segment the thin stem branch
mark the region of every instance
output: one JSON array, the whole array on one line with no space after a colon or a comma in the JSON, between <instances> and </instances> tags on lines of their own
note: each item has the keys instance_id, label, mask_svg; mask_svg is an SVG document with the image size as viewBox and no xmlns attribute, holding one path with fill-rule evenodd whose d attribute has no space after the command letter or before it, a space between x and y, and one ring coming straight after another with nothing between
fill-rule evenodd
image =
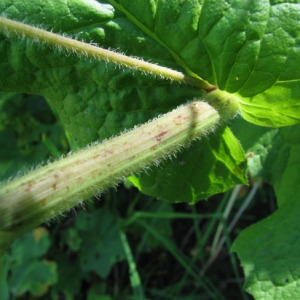
<instances>
[{"instance_id":1,"label":"thin stem branch","mask_svg":"<svg viewBox=\"0 0 300 300\"><path fill-rule=\"evenodd\" d=\"M2 17L0 17L0 28L9 34L15 34L38 41L76 53L81 54L85 56L103 60L123 66L127 67L157 76L174 81L190 85L209 91L216 89L216 87L203 80L198 79L187 75L181 72L177 71L151 63L106 49L98 47L47 31L45 30L28 25Z\"/></svg>"},{"instance_id":2,"label":"thin stem branch","mask_svg":"<svg viewBox=\"0 0 300 300\"><path fill-rule=\"evenodd\" d=\"M134 260L133 256L126 234L122 231L120 231L119 234L123 247L127 261L129 267L130 279L131 286L135 296L138 298L136 299L144 300L144 294L141 282L142 282L139 273L137 269L137 266Z\"/></svg>"},{"instance_id":3,"label":"thin stem branch","mask_svg":"<svg viewBox=\"0 0 300 300\"><path fill-rule=\"evenodd\" d=\"M260 181L256 181L252 187L250 192L247 196L242 205L230 223L227 229L228 234L232 231L238 221L253 199L260 185ZM217 238L211 252L210 258L209 259L203 268L202 267L201 275L203 275L206 271L213 263L216 259L221 251L224 244L226 240L226 238L225 234L220 238L219 239L220 234L216 234ZM228 212L224 213L224 219L226 220L231 209L233 204L237 198L237 194L238 194L242 186L241 185L237 185L232 192L230 204L228 204L229 209ZM223 224L220 224L221 228L219 229L223 230Z\"/></svg>"},{"instance_id":4,"label":"thin stem branch","mask_svg":"<svg viewBox=\"0 0 300 300\"><path fill-rule=\"evenodd\" d=\"M231 211L233 206L237 199L237 197L242 187L242 185L238 185L236 186L235 186L228 201L223 213L223 217L218 226L214 237L211 249L211 256L214 256L215 253L222 233L224 228L224 224L226 221Z\"/></svg>"}]
</instances>

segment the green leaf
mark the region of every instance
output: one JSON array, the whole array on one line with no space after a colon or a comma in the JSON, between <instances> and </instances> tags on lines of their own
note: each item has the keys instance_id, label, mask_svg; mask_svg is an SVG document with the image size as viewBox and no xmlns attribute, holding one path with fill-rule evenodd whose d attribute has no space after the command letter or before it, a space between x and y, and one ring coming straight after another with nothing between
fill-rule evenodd
<instances>
[{"instance_id":1,"label":"green leaf","mask_svg":"<svg viewBox=\"0 0 300 300\"><path fill-rule=\"evenodd\" d=\"M241 182L246 183L245 172L246 163L244 154L240 145L229 129L230 128L221 128L220 130L199 142L193 144L189 150L178 154L176 160L164 162L157 168L153 169L138 177L130 177L130 180L144 193L149 194L155 197L160 197L171 202L187 202L191 204L196 202L200 199L205 199L214 194L228 190L231 187L237 182Z\"/></svg>"},{"instance_id":2,"label":"green leaf","mask_svg":"<svg viewBox=\"0 0 300 300\"><path fill-rule=\"evenodd\" d=\"M294 197L300 193L300 178L299 174L300 164L300 159L299 155L300 147L300 133L299 135L300 125L294 125L294 126L280 129L274 138L272 149L268 154L266 163L264 166L266 170L262 173L264 177L268 177L269 180L273 185L275 189L277 200L279 206L286 202L294 201ZM267 163L269 167L269 172L267 172Z\"/></svg>"},{"instance_id":3,"label":"green leaf","mask_svg":"<svg viewBox=\"0 0 300 300\"><path fill-rule=\"evenodd\" d=\"M298 124L293 126L274 129L260 128L251 124L246 124L243 120L238 120L233 127L233 130L240 139L244 148L248 152L252 152L253 156L248 162L249 170L252 176L259 177L273 185L276 193L277 202L279 206L286 202L294 201L294 197L300 193L300 174L299 176L300 160L299 154L300 150L300 125Z\"/></svg>"},{"instance_id":4,"label":"green leaf","mask_svg":"<svg viewBox=\"0 0 300 300\"><path fill-rule=\"evenodd\" d=\"M51 299L59 299L62 297L67 300L71 300L76 298L76 297L80 292L83 281L88 281L87 274L82 271L79 265L79 260L77 256L71 255L69 251L61 251L55 255L55 260L57 264L57 271L59 280L51 289Z\"/></svg>"},{"instance_id":5,"label":"green leaf","mask_svg":"<svg viewBox=\"0 0 300 300\"><path fill-rule=\"evenodd\" d=\"M28 292L35 296L42 296L48 291L49 287L57 281L56 266L56 262L49 261L41 258L47 251L50 245L49 234L45 228L40 227L31 232L30 232L17 239L12 246L11 262L12 262L8 279L10 289L14 295L21 295Z\"/></svg>"},{"instance_id":6,"label":"green leaf","mask_svg":"<svg viewBox=\"0 0 300 300\"><path fill-rule=\"evenodd\" d=\"M299 84L300 76L297 66L300 62L299 48L300 42L299 36L300 28L298 18L300 11L299 4L282 1L281 2L259 1L252 2L246 1L205 1L200 20L202 26L200 30L205 44L205 48L210 56L214 75L214 79L204 78L229 92L236 93L241 97L240 106L243 117L253 123L266 126L282 126L299 122L300 110L299 102L300 92Z\"/></svg>"},{"instance_id":7,"label":"green leaf","mask_svg":"<svg viewBox=\"0 0 300 300\"><path fill-rule=\"evenodd\" d=\"M186 1L159 1L156 5L152 2L144 1L137 5L131 1L108 1L113 4L120 3L117 7L122 10L131 21L165 47L188 74L196 74L218 87L241 97L240 108L244 118L253 123L268 126L282 126L299 122L300 110L299 102L300 92L300 73L297 67L300 62L300 55L298 50L300 43L300 27L298 18L300 11L299 2L289 4L289 1L273 2L263 0L254 2L244 1L204 1L203 5L198 1L194 0Z\"/></svg>"},{"instance_id":8,"label":"green leaf","mask_svg":"<svg viewBox=\"0 0 300 300\"><path fill-rule=\"evenodd\" d=\"M112 267L115 263L124 259L124 254L119 234L120 228L120 220L113 216L106 208L91 213L79 213L76 219L76 227L78 230L79 235L82 241L82 245L79 252L81 269L86 272L89 271L93 271L103 278L107 277Z\"/></svg>"},{"instance_id":9,"label":"green leaf","mask_svg":"<svg viewBox=\"0 0 300 300\"><path fill-rule=\"evenodd\" d=\"M300 278L299 254L300 248L300 228L299 223L300 203L296 196L290 202L285 204L269 217L258 223L246 229L241 233L233 244L232 251L237 252L245 273L246 281L244 286L246 290L254 296L256 300L267 300L280 299L284 300L295 299L299 297L300 290L299 286Z\"/></svg>"},{"instance_id":10,"label":"green leaf","mask_svg":"<svg viewBox=\"0 0 300 300\"><path fill-rule=\"evenodd\" d=\"M232 122L231 127L234 134L240 142L247 156L251 156L248 160L248 168L251 175L255 178L265 177L263 179L269 181L269 177L270 169L270 164L266 163L268 154L272 150L273 146L273 141L279 129L272 129L265 127L261 127L247 122L239 116Z\"/></svg>"},{"instance_id":11,"label":"green leaf","mask_svg":"<svg viewBox=\"0 0 300 300\"><path fill-rule=\"evenodd\" d=\"M300 94L300 73L297 68L300 62L300 54L299 50L300 41L299 37L300 31L300 27L298 19L300 11L299 2L295 3L287 3L274 3L266 4L265 11L267 14L267 21L264 33L259 43L257 56L254 61L255 65L252 69L250 67L251 75L247 78L247 82L239 92L243 99L241 102L241 108L243 116L251 122L262 125L269 126L280 126L298 123L300 106L299 102ZM248 67L247 63L244 67Z\"/></svg>"},{"instance_id":12,"label":"green leaf","mask_svg":"<svg viewBox=\"0 0 300 300\"><path fill-rule=\"evenodd\" d=\"M63 232L62 238L70 249L70 250L75 252L79 250L82 242L82 239L80 238L77 230L73 228L69 228L67 231Z\"/></svg>"},{"instance_id":13,"label":"green leaf","mask_svg":"<svg viewBox=\"0 0 300 300\"><path fill-rule=\"evenodd\" d=\"M241 233L236 240L232 250L237 252L245 272L246 279L245 288L258 299L291 299L296 298L300 291L298 285L300 277L298 262L298 254L300 246L299 240L299 224L300 204L299 200L300 188L300 177L299 173L300 161L299 153L300 149L300 124L278 129L261 128L252 124L247 124L241 119L235 122L233 130L240 139L245 149L254 155L249 160L249 170L252 176L259 177L272 184L275 190L278 206L278 210L266 219L248 228Z\"/></svg>"},{"instance_id":14,"label":"green leaf","mask_svg":"<svg viewBox=\"0 0 300 300\"><path fill-rule=\"evenodd\" d=\"M279 81L270 88L252 97L241 97L240 107L243 117L248 121L263 126L276 127L296 124L299 123L300 109L299 98L300 100L300 89L299 84L300 80L297 79L293 80ZM298 63L295 59L295 64L300 63L300 57Z\"/></svg>"}]
</instances>

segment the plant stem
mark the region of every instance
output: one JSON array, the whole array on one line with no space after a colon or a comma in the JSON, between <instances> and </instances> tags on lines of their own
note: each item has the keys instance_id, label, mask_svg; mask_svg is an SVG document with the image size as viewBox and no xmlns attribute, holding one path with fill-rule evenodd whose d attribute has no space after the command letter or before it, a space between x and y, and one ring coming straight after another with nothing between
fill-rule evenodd
<instances>
[{"instance_id":1,"label":"plant stem","mask_svg":"<svg viewBox=\"0 0 300 300\"><path fill-rule=\"evenodd\" d=\"M138 271L137 268L136 262L134 260L132 252L128 241L126 235L123 231L120 231L119 234L123 247L125 253L129 268L130 277L130 281L133 292L136 299L144 300L145 299L143 290L141 282L142 282Z\"/></svg>"},{"instance_id":2,"label":"plant stem","mask_svg":"<svg viewBox=\"0 0 300 300\"><path fill-rule=\"evenodd\" d=\"M180 72L135 58L131 57L109 50L98 47L47 31L38 28L5 18L0 17L0 28L9 34L15 34L39 41L55 47L59 47L66 50L89 57L103 60L144 72L167 79L187 84L209 91L213 91L216 87L203 80L192 77Z\"/></svg>"},{"instance_id":3,"label":"plant stem","mask_svg":"<svg viewBox=\"0 0 300 300\"><path fill-rule=\"evenodd\" d=\"M218 124L220 117L218 112L208 104L204 102L195 101L180 107L152 121L100 144L94 145L41 168L35 170L22 177L13 180L4 184L0 188L0 240L18 232L26 231L56 216L80 203L81 201L101 192L107 188L113 186L132 173L140 171L146 166L156 163L165 157L186 145L192 140L210 131Z\"/></svg>"}]
</instances>

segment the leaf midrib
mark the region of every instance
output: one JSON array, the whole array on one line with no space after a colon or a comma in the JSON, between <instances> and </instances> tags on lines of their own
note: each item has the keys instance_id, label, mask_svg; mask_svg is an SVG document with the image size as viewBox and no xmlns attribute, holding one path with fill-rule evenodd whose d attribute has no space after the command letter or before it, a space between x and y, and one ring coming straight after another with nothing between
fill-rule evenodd
<instances>
[{"instance_id":1,"label":"leaf midrib","mask_svg":"<svg viewBox=\"0 0 300 300\"><path fill-rule=\"evenodd\" d=\"M171 49L153 32L141 22L137 19L124 7L120 4L118 3L114 0L108 0L109 3L126 15L127 18L135 25L147 35L157 42L163 47L167 50L174 59L178 65L179 65L184 69L187 74L193 77L198 79L201 82L204 89L208 90L210 89L212 85L192 71L185 63L176 53L176 52Z\"/></svg>"}]
</instances>

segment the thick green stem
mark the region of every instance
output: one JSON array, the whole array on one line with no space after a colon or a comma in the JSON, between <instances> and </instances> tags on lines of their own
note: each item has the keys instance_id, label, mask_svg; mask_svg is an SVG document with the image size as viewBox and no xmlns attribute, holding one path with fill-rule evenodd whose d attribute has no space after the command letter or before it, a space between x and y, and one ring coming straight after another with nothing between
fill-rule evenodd
<instances>
[{"instance_id":1,"label":"thick green stem","mask_svg":"<svg viewBox=\"0 0 300 300\"><path fill-rule=\"evenodd\" d=\"M42 42L46 44L79 54L97 59L103 60L144 72L167 79L191 85L209 91L215 89L215 87L202 80L189 76L181 72L170 69L171 68L164 67L135 58L118 53L69 38L34 27L23 23L0 17L0 28L8 34L14 34Z\"/></svg>"},{"instance_id":2,"label":"thick green stem","mask_svg":"<svg viewBox=\"0 0 300 300\"><path fill-rule=\"evenodd\" d=\"M7 240L10 235L14 237L16 233L28 230L52 218L73 207L89 197L99 193L108 187L113 186L132 173L140 171L144 167L155 163L184 146L188 145L192 139L196 138L212 130L220 120L219 113L207 103L196 101L180 107L152 121L100 144L94 145L46 166L35 170L22 177L10 181L0 187L0 241L3 237Z\"/></svg>"},{"instance_id":3,"label":"thick green stem","mask_svg":"<svg viewBox=\"0 0 300 300\"><path fill-rule=\"evenodd\" d=\"M221 117L223 122L231 119L238 113L239 109L239 98L236 96L225 91L224 91L217 89L206 94L205 99L206 103L207 102L215 108L217 109Z\"/></svg>"}]
</instances>

